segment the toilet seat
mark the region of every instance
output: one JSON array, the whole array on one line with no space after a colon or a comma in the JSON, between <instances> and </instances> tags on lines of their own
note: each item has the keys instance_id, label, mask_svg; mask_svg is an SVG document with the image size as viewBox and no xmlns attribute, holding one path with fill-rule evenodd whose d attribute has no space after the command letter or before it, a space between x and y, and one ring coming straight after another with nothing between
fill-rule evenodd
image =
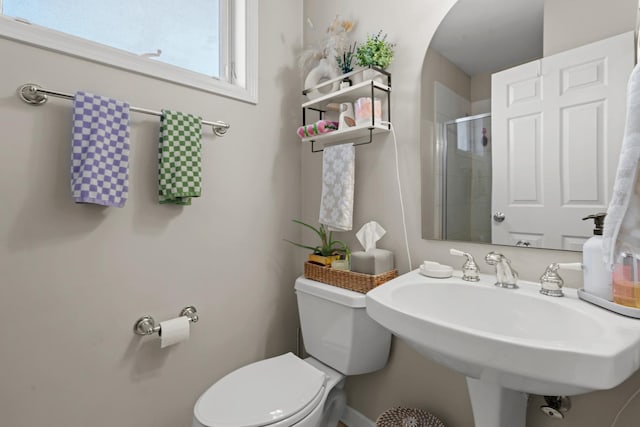
<instances>
[{"instance_id":1,"label":"toilet seat","mask_svg":"<svg viewBox=\"0 0 640 427\"><path fill-rule=\"evenodd\" d=\"M327 377L323 372L300 359L291 353L256 362L238 369L219 380L204 393L195 405L194 414L198 422L204 426L229 427L254 427L292 425L309 414L323 399Z\"/></svg>"}]
</instances>

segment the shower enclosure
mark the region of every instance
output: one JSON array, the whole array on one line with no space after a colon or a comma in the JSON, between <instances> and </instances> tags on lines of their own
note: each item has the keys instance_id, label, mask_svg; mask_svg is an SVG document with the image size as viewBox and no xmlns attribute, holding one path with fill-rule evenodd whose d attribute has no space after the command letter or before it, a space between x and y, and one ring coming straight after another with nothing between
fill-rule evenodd
<instances>
[{"instance_id":1,"label":"shower enclosure","mask_svg":"<svg viewBox=\"0 0 640 427\"><path fill-rule=\"evenodd\" d=\"M481 114L475 116L460 118L444 123L442 147L442 162L443 178L441 195L442 217L442 238L448 240L483 242L491 243L491 207L492 167L491 114Z\"/></svg>"}]
</instances>

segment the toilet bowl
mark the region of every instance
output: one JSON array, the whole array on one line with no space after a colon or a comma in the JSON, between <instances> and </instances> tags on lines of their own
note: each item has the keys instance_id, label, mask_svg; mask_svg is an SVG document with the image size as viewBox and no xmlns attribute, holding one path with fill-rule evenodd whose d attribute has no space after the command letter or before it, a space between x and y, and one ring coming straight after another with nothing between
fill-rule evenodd
<instances>
[{"instance_id":1,"label":"toilet bowl","mask_svg":"<svg viewBox=\"0 0 640 427\"><path fill-rule=\"evenodd\" d=\"M323 426L334 420L333 426L335 426L346 404L346 397L343 389L345 376L311 358L302 360L291 353L256 362L241 368L229 374L217 382L204 393L197 402L194 409L193 427L287 427L291 426L310 427ZM323 417L327 422L322 423Z\"/></svg>"},{"instance_id":2,"label":"toilet bowl","mask_svg":"<svg viewBox=\"0 0 640 427\"><path fill-rule=\"evenodd\" d=\"M387 363L391 337L390 333L375 322L366 314L365 295L303 278L297 278L295 286L299 308L302 333L306 350L312 357L302 359L290 353L253 363L233 371L212 385L198 400L194 408L193 427L332 427L336 425L346 406L345 376L372 372L383 368Z\"/></svg>"}]
</instances>

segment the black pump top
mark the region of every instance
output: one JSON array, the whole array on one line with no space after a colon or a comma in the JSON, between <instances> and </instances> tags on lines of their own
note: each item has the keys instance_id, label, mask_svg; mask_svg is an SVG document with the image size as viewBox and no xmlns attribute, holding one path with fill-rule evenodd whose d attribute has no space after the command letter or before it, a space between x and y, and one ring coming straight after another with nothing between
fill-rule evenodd
<instances>
[{"instance_id":1,"label":"black pump top","mask_svg":"<svg viewBox=\"0 0 640 427\"><path fill-rule=\"evenodd\" d=\"M593 214L586 217L581 220L593 219L594 221L595 227L593 231L594 235L602 235L603 233L604 224L604 220L606 216L606 213L602 212L601 213Z\"/></svg>"}]
</instances>

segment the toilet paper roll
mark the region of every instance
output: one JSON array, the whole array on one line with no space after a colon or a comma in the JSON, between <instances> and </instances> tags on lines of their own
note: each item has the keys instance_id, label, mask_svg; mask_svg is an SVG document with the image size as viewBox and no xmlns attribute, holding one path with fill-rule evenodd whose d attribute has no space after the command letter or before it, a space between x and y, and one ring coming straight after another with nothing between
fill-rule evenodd
<instances>
[{"instance_id":1,"label":"toilet paper roll","mask_svg":"<svg viewBox=\"0 0 640 427\"><path fill-rule=\"evenodd\" d=\"M176 344L180 342L185 341L190 337L190 320L185 316L180 317L161 322L160 323L160 330L159 334L161 338L161 348Z\"/></svg>"}]
</instances>

